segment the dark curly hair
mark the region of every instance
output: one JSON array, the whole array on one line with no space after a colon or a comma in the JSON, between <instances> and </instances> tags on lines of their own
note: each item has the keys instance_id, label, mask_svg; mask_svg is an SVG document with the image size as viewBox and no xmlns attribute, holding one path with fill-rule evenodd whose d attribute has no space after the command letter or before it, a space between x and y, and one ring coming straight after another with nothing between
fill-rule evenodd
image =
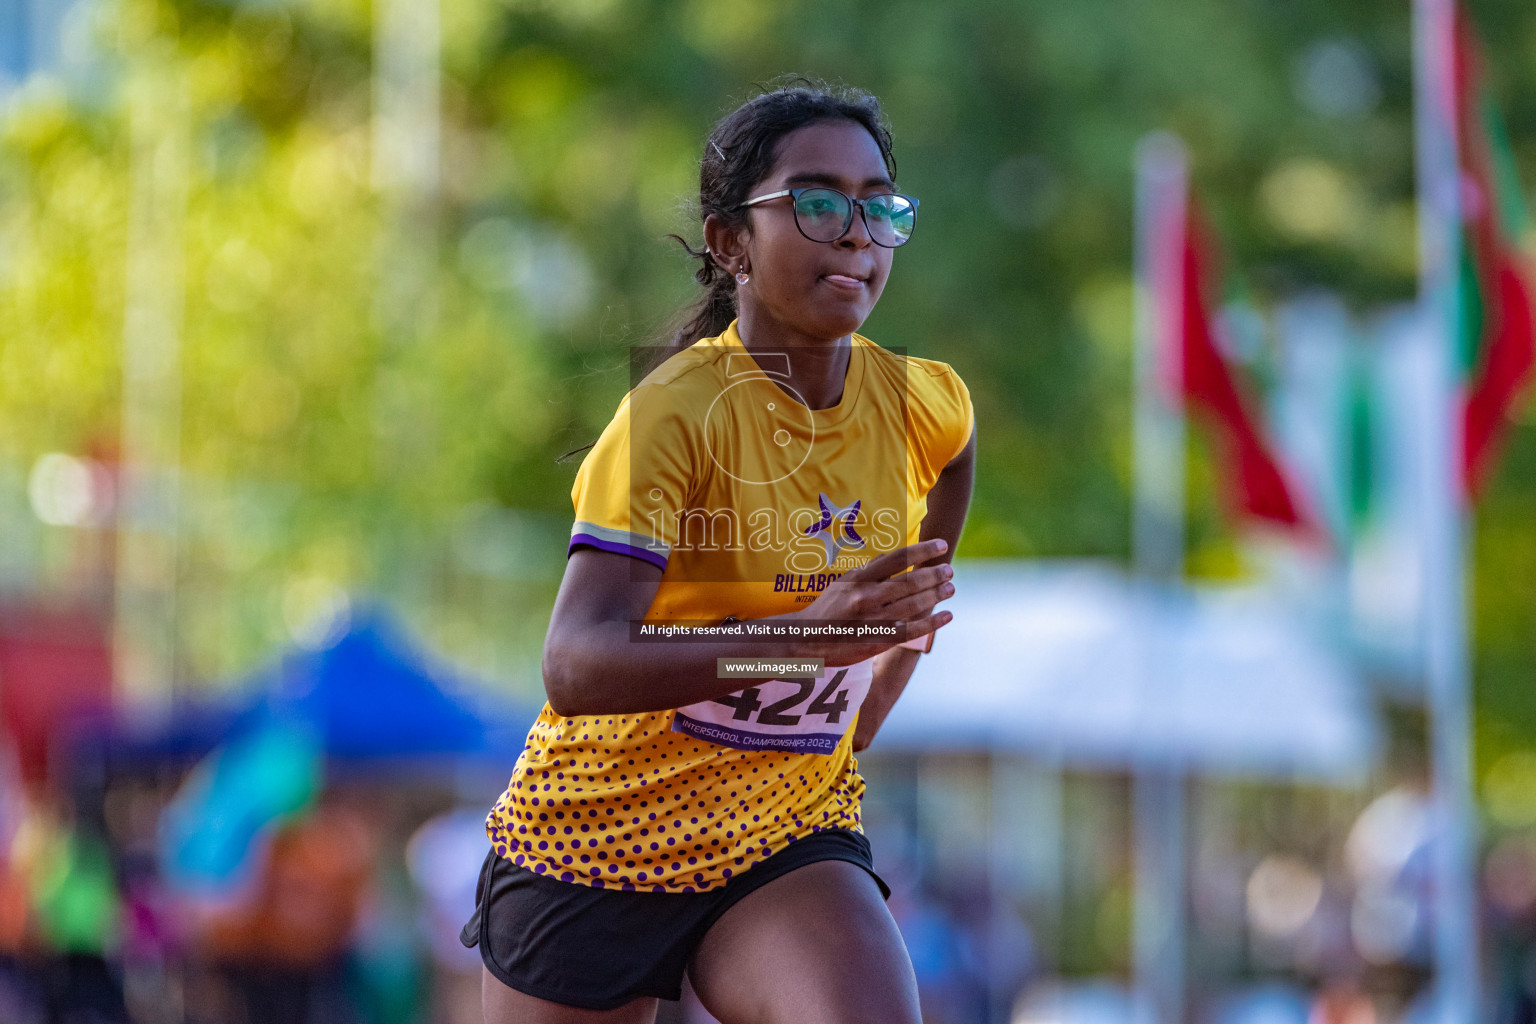
<instances>
[{"instance_id":1,"label":"dark curly hair","mask_svg":"<svg viewBox=\"0 0 1536 1024\"><path fill-rule=\"evenodd\" d=\"M735 226L743 222L747 213L740 206L748 197L748 190L768 176L773 167L779 142L792 131L825 120L846 119L864 127L876 141L891 179L895 180L896 168L890 131L876 97L857 89L836 87L804 78L797 79L749 100L716 123L705 143L701 160L698 213L701 223L712 214ZM694 277L707 290L703 298L685 314L689 318L670 338L662 358L705 338L722 333L737 313L734 279L702 247L695 251L682 237L672 235L700 263Z\"/></svg>"}]
</instances>

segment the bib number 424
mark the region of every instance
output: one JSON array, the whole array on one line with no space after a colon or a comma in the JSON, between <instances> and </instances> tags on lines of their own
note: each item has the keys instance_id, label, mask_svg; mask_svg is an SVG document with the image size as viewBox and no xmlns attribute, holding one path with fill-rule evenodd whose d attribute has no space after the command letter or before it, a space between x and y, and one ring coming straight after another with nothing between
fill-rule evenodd
<instances>
[{"instance_id":1,"label":"bib number 424","mask_svg":"<svg viewBox=\"0 0 1536 1024\"><path fill-rule=\"evenodd\" d=\"M800 723L804 715L820 715L830 724L841 724L842 715L849 709L848 691L841 686L849 670L844 668L834 674L802 713L788 713L811 697L817 680L811 679L792 680L798 686L796 692L765 706L760 699L760 689L756 687L747 688L735 694L713 699L713 703L733 708L732 720L745 722L754 720L760 725L794 726Z\"/></svg>"}]
</instances>

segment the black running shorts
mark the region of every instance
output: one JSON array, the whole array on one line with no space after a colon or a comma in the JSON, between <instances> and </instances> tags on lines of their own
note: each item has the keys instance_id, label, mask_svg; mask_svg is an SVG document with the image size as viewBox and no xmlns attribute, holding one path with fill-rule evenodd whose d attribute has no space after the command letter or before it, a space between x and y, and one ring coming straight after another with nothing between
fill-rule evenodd
<instances>
[{"instance_id":1,"label":"black running shorts","mask_svg":"<svg viewBox=\"0 0 1536 1024\"><path fill-rule=\"evenodd\" d=\"M795 869L816 861L844 860L866 869L888 900L891 890L874 871L869 845L862 833L830 828L800 839L714 890L680 894L599 889L538 875L489 850L481 871L476 910L459 937L466 947L478 946L487 971L509 987L535 997L575 1007L597 1010L615 1009L641 996L678 1000L687 963L709 928L733 905L754 890Z\"/></svg>"}]
</instances>

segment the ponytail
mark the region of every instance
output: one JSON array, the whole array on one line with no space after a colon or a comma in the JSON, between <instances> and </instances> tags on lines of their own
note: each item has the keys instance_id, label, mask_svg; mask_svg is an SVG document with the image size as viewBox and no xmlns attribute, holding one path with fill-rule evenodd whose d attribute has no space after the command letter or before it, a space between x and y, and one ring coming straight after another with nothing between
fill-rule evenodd
<instances>
[{"instance_id":1,"label":"ponytail","mask_svg":"<svg viewBox=\"0 0 1536 1024\"><path fill-rule=\"evenodd\" d=\"M691 257L699 260L700 264L694 275L697 282L706 289L704 296L684 313L686 321L672 333L663 352L662 360L704 338L722 334L737 315L737 307L734 278L716 263L707 248L696 252L679 235L668 235L680 244Z\"/></svg>"}]
</instances>

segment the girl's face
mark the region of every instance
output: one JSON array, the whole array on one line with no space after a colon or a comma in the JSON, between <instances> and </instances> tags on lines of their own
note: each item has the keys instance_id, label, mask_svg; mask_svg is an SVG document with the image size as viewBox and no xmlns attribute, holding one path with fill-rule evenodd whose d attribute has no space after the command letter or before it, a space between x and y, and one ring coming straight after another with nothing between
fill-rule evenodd
<instances>
[{"instance_id":1,"label":"girl's face","mask_svg":"<svg viewBox=\"0 0 1536 1024\"><path fill-rule=\"evenodd\" d=\"M808 240L796 226L792 197L785 196L748 209L747 229L734 238L744 250L749 281L738 289L738 307L747 322L770 320L799 335L818 340L836 340L858 329L870 314L883 289L892 263L892 250L873 243L858 208L847 233L831 243ZM749 192L748 198L802 186L829 186L857 199L894 190L875 139L864 127L848 119L821 121L792 131L780 141L775 169Z\"/></svg>"}]
</instances>

